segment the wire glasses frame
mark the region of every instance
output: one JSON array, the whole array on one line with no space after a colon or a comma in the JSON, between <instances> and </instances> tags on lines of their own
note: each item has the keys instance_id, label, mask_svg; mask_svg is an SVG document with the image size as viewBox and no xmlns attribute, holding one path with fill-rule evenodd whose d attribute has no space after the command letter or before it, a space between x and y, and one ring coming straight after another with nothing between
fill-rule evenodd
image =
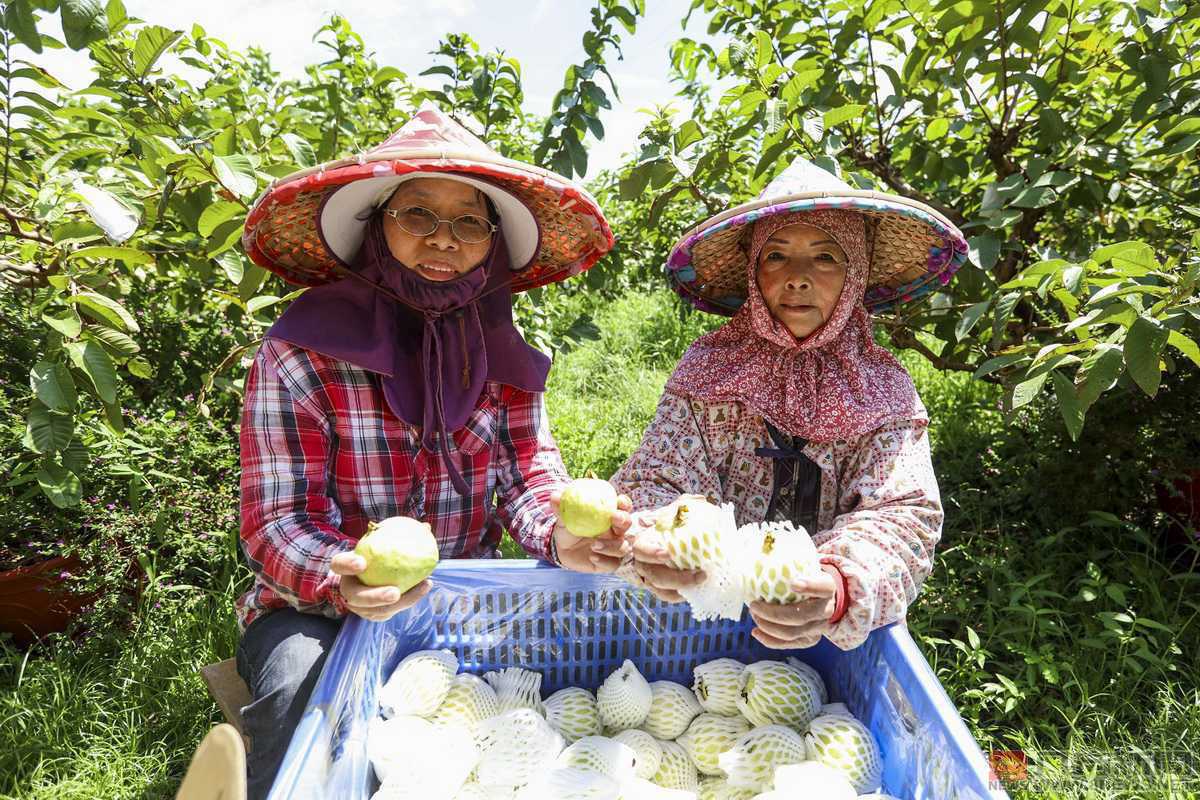
<instances>
[{"instance_id":1,"label":"wire glasses frame","mask_svg":"<svg viewBox=\"0 0 1200 800\"><path fill-rule=\"evenodd\" d=\"M432 210L419 206L411 206L400 209L384 209L383 213L389 217L404 231L414 236L425 237L434 235L442 223L449 223L452 236L463 243L468 244L481 243L489 238L498 227L487 218L474 214L464 214L452 219L439 218Z\"/></svg>"}]
</instances>

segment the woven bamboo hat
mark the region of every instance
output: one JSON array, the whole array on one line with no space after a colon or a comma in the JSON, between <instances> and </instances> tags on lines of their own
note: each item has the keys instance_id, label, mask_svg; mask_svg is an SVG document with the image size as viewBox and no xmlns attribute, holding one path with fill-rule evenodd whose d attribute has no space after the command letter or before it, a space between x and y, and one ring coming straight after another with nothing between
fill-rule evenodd
<instances>
[{"instance_id":1,"label":"woven bamboo hat","mask_svg":"<svg viewBox=\"0 0 1200 800\"><path fill-rule=\"evenodd\" d=\"M585 189L564 177L538 167L503 157L431 104L427 104L385 142L360 155L297 171L272 183L255 202L248 214L242 237L244 249L254 262L296 285L314 286L343 278L364 239L367 212L387 200L400 183L414 178L437 177L469 183L487 194L498 210L514 273L512 291L524 291L584 272L612 247L614 238L599 205Z\"/></svg>"},{"instance_id":2,"label":"woven bamboo hat","mask_svg":"<svg viewBox=\"0 0 1200 800\"><path fill-rule=\"evenodd\" d=\"M675 290L700 310L732 316L747 298L745 238L755 221L774 214L834 208L858 211L866 217L872 268L864 301L870 311L878 312L915 299L948 282L968 257L967 241L955 225L929 206L902 196L854 189L838 177L800 157L768 184L758 198L713 216L687 232L673 247L665 269Z\"/></svg>"}]
</instances>

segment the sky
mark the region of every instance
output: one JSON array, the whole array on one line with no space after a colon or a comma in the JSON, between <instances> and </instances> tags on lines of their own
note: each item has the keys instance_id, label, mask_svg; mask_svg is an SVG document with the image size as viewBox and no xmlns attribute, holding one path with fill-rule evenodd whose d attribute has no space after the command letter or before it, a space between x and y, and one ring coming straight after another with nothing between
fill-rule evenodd
<instances>
[{"instance_id":1,"label":"sky","mask_svg":"<svg viewBox=\"0 0 1200 800\"><path fill-rule=\"evenodd\" d=\"M312 43L312 36L334 10L346 17L381 65L397 66L422 85L440 86L441 76L416 77L433 62L429 54L447 33L469 33L484 50L501 48L521 63L526 111L547 114L568 65L584 60L581 37L590 24L591 0L526 0L517 3L492 0L398 0L388 3L347 0L206 0L202 3L164 3L159 0L124 0L128 14L148 22L186 31L197 22L211 35L240 50L255 44L270 53L274 67L286 78L301 76L304 65L327 58L328 51ZM675 92L669 81L669 44L682 35L705 40L706 15L697 11L685 33L681 25L690 0L647 0L647 11L632 37L619 25L625 59L608 63L621 95L601 117L606 135L600 143L588 136L589 176L618 164L622 153L634 151L638 134L648 117L637 110L671 102ZM75 90L91 82L88 53L46 50L41 55L23 54ZM43 19L42 30L62 39L56 16Z\"/></svg>"}]
</instances>

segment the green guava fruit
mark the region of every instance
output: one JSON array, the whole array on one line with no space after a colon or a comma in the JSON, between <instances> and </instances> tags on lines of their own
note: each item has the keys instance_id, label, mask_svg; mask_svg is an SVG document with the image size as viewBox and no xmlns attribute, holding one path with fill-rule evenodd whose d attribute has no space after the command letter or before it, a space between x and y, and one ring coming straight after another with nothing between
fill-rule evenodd
<instances>
[{"instance_id":1,"label":"green guava fruit","mask_svg":"<svg viewBox=\"0 0 1200 800\"><path fill-rule=\"evenodd\" d=\"M562 493L559 508L560 519L572 535L584 538L595 538L607 532L611 526L611 517L618 509L618 499L615 489L606 481L593 478L574 479Z\"/></svg>"},{"instance_id":2,"label":"green guava fruit","mask_svg":"<svg viewBox=\"0 0 1200 800\"><path fill-rule=\"evenodd\" d=\"M398 515L369 525L367 533L357 542L354 552L366 561L366 568L358 577L362 583L372 586L395 586L403 593L417 585L432 573L439 560L439 549L429 524Z\"/></svg>"}]
</instances>

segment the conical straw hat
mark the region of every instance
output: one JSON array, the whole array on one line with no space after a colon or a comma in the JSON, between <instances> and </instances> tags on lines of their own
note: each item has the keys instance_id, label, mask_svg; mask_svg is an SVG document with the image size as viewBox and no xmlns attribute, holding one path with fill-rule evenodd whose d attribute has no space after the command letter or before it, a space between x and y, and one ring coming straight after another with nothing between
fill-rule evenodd
<instances>
[{"instance_id":1,"label":"conical straw hat","mask_svg":"<svg viewBox=\"0 0 1200 800\"><path fill-rule=\"evenodd\" d=\"M747 253L742 238L756 220L775 214L833 208L847 209L862 213L867 219L871 272L865 296L866 307L874 313L916 299L945 284L968 258L967 240L954 224L926 204L898 195L853 189L838 177L800 157L768 184L758 198L713 216L687 232L673 247L665 269L675 290L700 310L730 316L747 298Z\"/></svg>"}]
</instances>

